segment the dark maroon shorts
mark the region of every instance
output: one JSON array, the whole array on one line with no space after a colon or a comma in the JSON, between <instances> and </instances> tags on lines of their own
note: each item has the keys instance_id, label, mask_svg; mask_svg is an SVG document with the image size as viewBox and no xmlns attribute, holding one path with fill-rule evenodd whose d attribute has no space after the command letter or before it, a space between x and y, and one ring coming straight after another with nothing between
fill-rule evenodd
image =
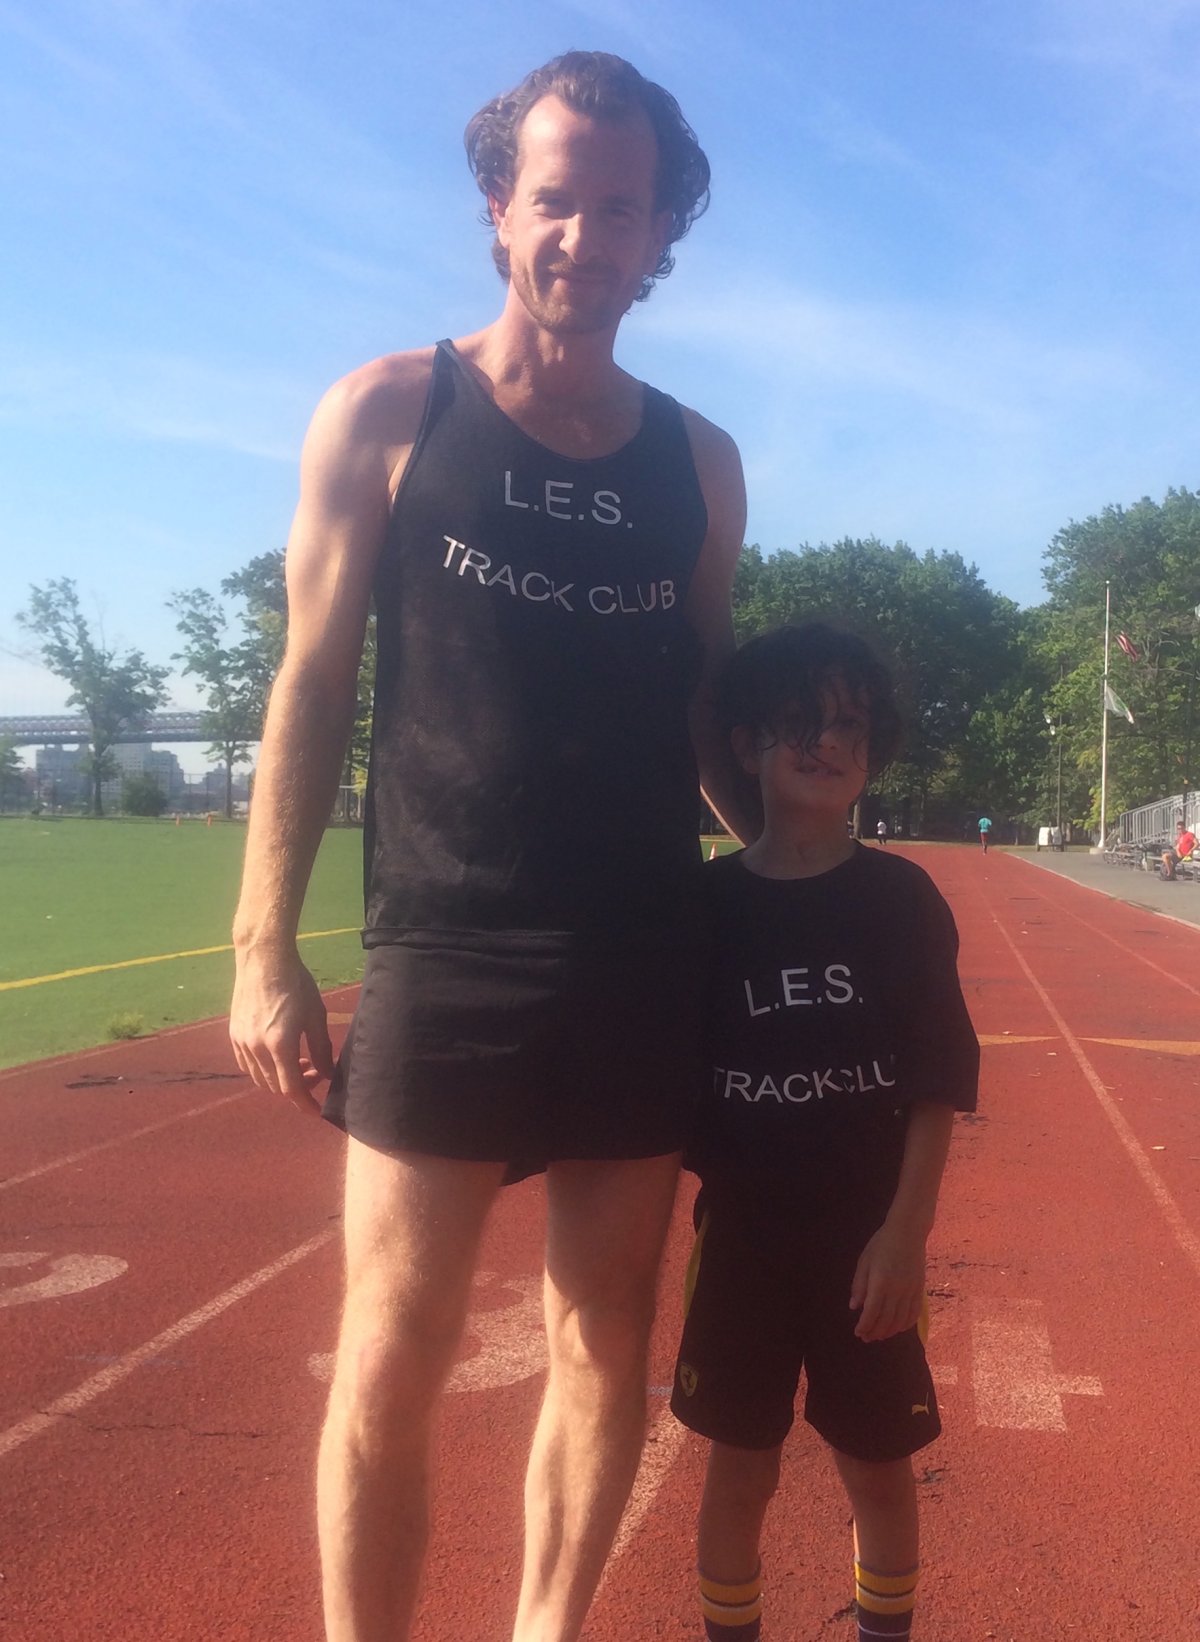
<instances>
[{"instance_id":1,"label":"dark maroon shorts","mask_svg":"<svg viewBox=\"0 0 1200 1642\"><path fill-rule=\"evenodd\" d=\"M367 952L361 999L324 1108L326 1118L362 1142L382 1151L412 1150L441 1157L510 1163L518 1175L561 1159L643 1159L677 1151L703 1080L700 1053L700 1000L705 976L695 950L644 943L600 948L538 939L505 947L454 937L425 937L421 944L378 945Z\"/></svg>"},{"instance_id":2,"label":"dark maroon shorts","mask_svg":"<svg viewBox=\"0 0 1200 1642\"><path fill-rule=\"evenodd\" d=\"M836 1450L863 1461L882 1463L909 1456L941 1434L940 1420L920 1326L883 1341L862 1342L853 1335L858 1316L848 1308L851 1282L864 1239L839 1250L824 1239L802 1261L784 1260L717 1214L701 1216L689 1274L690 1292L671 1401L672 1411L683 1424L714 1441L747 1449L768 1449L782 1443L791 1428L801 1370L807 1379L804 1419Z\"/></svg>"}]
</instances>

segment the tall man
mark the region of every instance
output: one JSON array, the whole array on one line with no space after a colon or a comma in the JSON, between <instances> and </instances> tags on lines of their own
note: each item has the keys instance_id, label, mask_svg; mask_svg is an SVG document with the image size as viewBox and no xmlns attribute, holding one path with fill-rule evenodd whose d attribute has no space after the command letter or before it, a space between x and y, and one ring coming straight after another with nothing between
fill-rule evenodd
<instances>
[{"instance_id":1,"label":"tall man","mask_svg":"<svg viewBox=\"0 0 1200 1642\"><path fill-rule=\"evenodd\" d=\"M727 435L617 368L612 349L623 314L672 268L670 248L707 204L708 164L673 99L617 57L573 52L536 71L470 121L467 150L487 207L507 296L499 319L467 338L370 362L335 385L318 407L303 450L300 503L288 544L289 637L265 730L235 932L239 970L230 1028L239 1063L259 1085L315 1110L314 1089L334 1077L324 1113L347 1130L346 1299L318 1476L318 1510L329 1642L395 1642L408 1634L427 1535L430 1418L460 1341L483 1222L510 1163L547 1163L546 1321L550 1368L526 1483L527 1551L514 1635L522 1642L563 1642L578 1635L636 1470L643 1435L647 1342L696 1051L694 885L697 862L697 777L728 824L746 830L738 787L710 718L705 681L732 646L728 598L746 509L739 459ZM378 666L366 837L366 965L360 1009L335 1077L321 997L296 952L296 923L353 718L357 664L371 594L378 619Z\"/></svg>"}]
</instances>

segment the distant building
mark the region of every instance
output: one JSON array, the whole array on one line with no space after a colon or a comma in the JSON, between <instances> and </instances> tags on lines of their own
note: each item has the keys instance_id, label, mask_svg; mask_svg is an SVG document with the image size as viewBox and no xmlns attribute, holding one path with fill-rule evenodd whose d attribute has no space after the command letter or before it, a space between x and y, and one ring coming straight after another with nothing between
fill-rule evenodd
<instances>
[{"instance_id":1,"label":"distant building","mask_svg":"<svg viewBox=\"0 0 1200 1642\"><path fill-rule=\"evenodd\" d=\"M115 745L111 750L118 767L118 774L102 783L101 796L105 812L118 812L121 806L123 782L131 775L150 775L164 793L170 805L180 805L187 790L186 778L176 755L169 751L135 743ZM90 750L84 745L76 747L47 746L38 748L35 755L35 776L39 802L48 809L73 808L89 802L91 794L90 781L84 767Z\"/></svg>"},{"instance_id":2,"label":"distant building","mask_svg":"<svg viewBox=\"0 0 1200 1642\"><path fill-rule=\"evenodd\" d=\"M150 775L170 803L181 797L185 789L184 773L175 754L140 743L116 744L111 750L119 768L119 774L102 784L102 801L106 810L116 811L121 807L123 785L126 778L135 775Z\"/></svg>"},{"instance_id":3,"label":"distant building","mask_svg":"<svg viewBox=\"0 0 1200 1642\"><path fill-rule=\"evenodd\" d=\"M53 745L37 748L35 758L35 777L39 803L47 809L73 808L82 803L88 795L89 783L83 766L89 750L86 746L69 747Z\"/></svg>"}]
</instances>

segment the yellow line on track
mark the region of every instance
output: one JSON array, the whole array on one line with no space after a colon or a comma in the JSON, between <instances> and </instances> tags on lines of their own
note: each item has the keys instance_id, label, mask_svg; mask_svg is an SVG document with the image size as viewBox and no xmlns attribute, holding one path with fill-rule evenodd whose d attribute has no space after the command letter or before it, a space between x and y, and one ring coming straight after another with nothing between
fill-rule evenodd
<instances>
[{"instance_id":1,"label":"yellow line on track","mask_svg":"<svg viewBox=\"0 0 1200 1642\"><path fill-rule=\"evenodd\" d=\"M1184 1040L1160 1040L1152 1039L1140 1040L1091 1037L1083 1040L1104 1045L1153 1052L1186 1056L1200 1056L1200 1042Z\"/></svg>"},{"instance_id":2,"label":"yellow line on track","mask_svg":"<svg viewBox=\"0 0 1200 1642\"><path fill-rule=\"evenodd\" d=\"M1010 1046L1053 1041L1053 1035L1024 1036L1008 1034L999 1035L982 1033L977 1035L980 1045L984 1047Z\"/></svg>"},{"instance_id":3,"label":"yellow line on track","mask_svg":"<svg viewBox=\"0 0 1200 1642\"><path fill-rule=\"evenodd\" d=\"M212 955L234 951L232 943L211 947L137 958L110 963L78 968L47 975L0 982L0 992L25 988L87 975L155 964L180 959ZM359 934L357 927L304 933L296 938L301 941L348 934Z\"/></svg>"}]
</instances>

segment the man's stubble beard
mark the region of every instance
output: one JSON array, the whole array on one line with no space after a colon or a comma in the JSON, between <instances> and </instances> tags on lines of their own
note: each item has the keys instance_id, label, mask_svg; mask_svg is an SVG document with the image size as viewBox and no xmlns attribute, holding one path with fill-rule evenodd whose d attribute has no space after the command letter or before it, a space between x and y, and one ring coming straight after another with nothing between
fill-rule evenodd
<instances>
[{"instance_id":1,"label":"man's stubble beard","mask_svg":"<svg viewBox=\"0 0 1200 1642\"><path fill-rule=\"evenodd\" d=\"M550 289L541 289L523 268L513 266L510 270L510 279L513 289L526 310L542 329L552 336L589 335L616 329L640 292L641 279L632 291L624 290L615 282L575 288L577 295L593 298L585 302L556 300Z\"/></svg>"}]
</instances>

